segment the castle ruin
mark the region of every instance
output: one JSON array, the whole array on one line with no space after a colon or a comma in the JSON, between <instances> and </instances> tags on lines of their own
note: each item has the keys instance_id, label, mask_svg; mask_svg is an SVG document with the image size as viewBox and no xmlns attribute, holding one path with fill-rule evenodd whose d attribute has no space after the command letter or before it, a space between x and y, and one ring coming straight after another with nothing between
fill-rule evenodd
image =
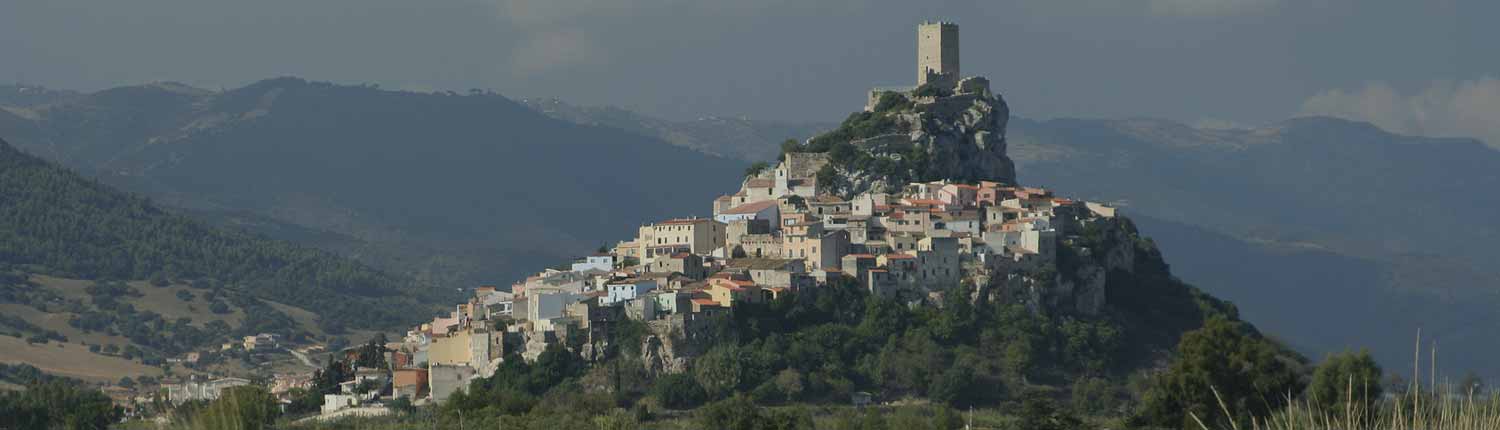
<instances>
[{"instance_id":1,"label":"castle ruin","mask_svg":"<svg viewBox=\"0 0 1500 430\"><path fill-rule=\"evenodd\" d=\"M929 22L922 23L918 28L918 71L917 86L923 85L931 82L938 85L949 86L955 85L961 75L959 63L960 54L958 26L950 22Z\"/></svg>"}]
</instances>

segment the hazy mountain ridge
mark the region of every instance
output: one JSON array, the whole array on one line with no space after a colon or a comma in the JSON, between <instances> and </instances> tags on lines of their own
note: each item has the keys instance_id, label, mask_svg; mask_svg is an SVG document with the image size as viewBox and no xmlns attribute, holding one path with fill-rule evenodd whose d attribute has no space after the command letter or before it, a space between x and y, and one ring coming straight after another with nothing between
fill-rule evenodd
<instances>
[{"instance_id":1,"label":"hazy mountain ridge","mask_svg":"<svg viewBox=\"0 0 1500 430\"><path fill-rule=\"evenodd\" d=\"M1014 140L1017 163L1026 167L1022 182L1072 190L1083 196L1123 201L1129 209L1174 221L1202 225L1239 237L1281 243L1314 243L1345 254L1380 259L1416 254L1440 255L1477 264L1500 259L1500 253L1486 245L1500 238L1500 229L1483 221L1500 218L1500 202L1481 198L1500 185L1500 153L1470 139L1436 139L1394 135L1365 124L1328 118L1301 118L1254 130L1205 131L1196 129L1160 127L1138 132L1131 121L1057 120L1042 122L1018 120ZM1206 135L1221 139L1191 148L1171 143ZM1433 249L1437 243L1451 244L1455 249Z\"/></svg>"},{"instance_id":2,"label":"hazy mountain ridge","mask_svg":"<svg viewBox=\"0 0 1500 430\"><path fill-rule=\"evenodd\" d=\"M1500 368L1483 359L1500 351L1482 338L1500 325L1491 310L1500 305L1500 271L1485 262L1500 261L1500 253L1485 245L1500 237L1492 220L1500 216L1500 201L1482 198L1500 184L1500 153L1472 139L1423 138L1390 134L1368 124L1329 118L1298 118L1252 130L1202 130L1164 120L1013 120L1011 146L1023 183L1041 185L1123 205L1126 213L1137 215L1145 232L1158 239L1186 279L1239 304L1249 318L1312 354L1369 345L1388 366L1409 364L1411 339L1417 328L1446 345L1451 370L1473 369L1489 376L1500 375Z\"/></svg>"},{"instance_id":3,"label":"hazy mountain ridge","mask_svg":"<svg viewBox=\"0 0 1500 430\"><path fill-rule=\"evenodd\" d=\"M708 215L704 202L741 176L742 163L671 146L653 139L604 127L580 126L546 117L493 93L465 95L385 91L371 86L345 86L282 77L219 93L155 84L105 90L36 110L40 120L19 122L0 134L13 135L18 146L174 206L203 211L252 213L370 243L386 256L370 262L395 262L391 269L417 276L435 265L455 268L433 282L508 282L527 270L591 251L601 238L629 237L639 223L671 215Z\"/></svg>"},{"instance_id":4,"label":"hazy mountain ridge","mask_svg":"<svg viewBox=\"0 0 1500 430\"><path fill-rule=\"evenodd\" d=\"M712 154L753 162L774 159L779 153L775 144L787 139L805 140L818 133L838 127L835 123L779 121L758 120L745 118L711 116L685 121L675 121L652 117L626 109L609 106L584 106L571 104L555 98L520 99L525 105L549 117L584 125L595 125L615 128L646 136L654 137L673 144Z\"/></svg>"},{"instance_id":5,"label":"hazy mountain ridge","mask_svg":"<svg viewBox=\"0 0 1500 430\"><path fill-rule=\"evenodd\" d=\"M1367 124L1326 118L1301 118L1253 129L1201 129L1170 121L1067 119L1042 121L1011 119L1009 153L1016 161L1021 184L1040 185L1082 198L1121 203L1128 214L1137 215L1147 236L1168 223L1187 230L1163 248L1183 270L1179 275L1213 293L1240 302L1247 315L1297 346L1312 347L1327 339L1347 339L1349 345L1397 344L1399 351L1378 350L1388 363L1409 356L1408 339L1418 325L1430 336L1468 337L1459 323L1492 322L1490 315L1459 305L1442 321L1382 306L1383 330L1369 324L1341 324L1324 328L1315 339L1308 330L1282 332L1328 319L1322 314L1282 309L1262 285L1279 283L1291 290L1314 288L1369 294L1382 305L1414 300L1432 304L1495 303L1496 272L1484 263L1500 260L1485 244L1494 242L1497 227L1486 220L1500 217L1491 196L1500 168L1495 151L1468 139L1430 139L1389 134ZM452 236L436 240L391 225L423 223L420 219L396 223L375 218L388 212L373 203L355 212L321 193L283 192L261 209L262 200L222 202L245 192L179 186L194 174L214 177L221 172L193 172L190 146L203 145L248 128L289 100L286 91L310 84L293 79L267 81L212 97L215 111L150 134L176 136L147 146L148 137L114 145L144 148L120 157L76 157L80 169L102 168L130 174L103 174L101 178L176 205L224 213L250 208L270 220L326 231L347 239L322 242L319 246L422 277L454 272L511 273L516 270L477 270L517 251L495 249L500 243ZM612 136L694 136L693 126L709 130L696 136L735 136L741 120L673 122L614 108L579 108L559 102L527 100L524 107ZM1212 272L1201 267L1231 268L1240 259L1220 250L1229 244L1263 254L1303 256L1272 259L1276 264L1307 263L1286 276L1274 270ZM0 133L37 136L35 122L0 111ZM783 137L763 132L759 149L745 148L744 159L773 159ZM595 240L628 236L628 227L576 235L568 249L596 246ZM75 147L54 133L26 139L38 153ZM527 269L552 264L572 251L505 261L510 267ZM421 99L440 97L473 101L495 96L451 96L384 92L372 88L340 87L347 90ZM687 206L658 211L658 217L709 212L682 197ZM539 220L565 206L537 208L527 225L554 226ZM275 235L274 223L244 223L243 227ZM723 169L705 176L737 180L740 169ZM1333 295L1317 295L1326 307L1348 306ZM682 146L703 148L706 141L661 139ZM1463 355L1465 346L1450 342L1446 350ZM1476 362L1475 368L1497 376L1500 371ZM831 129L830 125L808 123L803 130ZM536 237L569 238L539 229ZM617 183L641 183L639 178L621 178ZM230 165L231 156L209 165ZM77 106L66 112L93 111Z\"/></svg>"}]
</instances>

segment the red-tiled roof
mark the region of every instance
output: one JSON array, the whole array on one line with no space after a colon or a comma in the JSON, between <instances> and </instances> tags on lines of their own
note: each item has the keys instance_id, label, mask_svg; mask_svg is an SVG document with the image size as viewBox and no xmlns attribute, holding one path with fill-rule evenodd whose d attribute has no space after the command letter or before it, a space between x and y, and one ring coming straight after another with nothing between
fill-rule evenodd
<instances>
[{"instance_id":1,"label":"red-tiled roof","mask_svg":"<svg viewBox=\"0 0 1500 430\"><path fill-rule=\"evenodd\" d=\"M941 205L945 204L943 201L934 199L902 199L906 202L911 205L929 206L934 205Z\"/></svg>"},{"instance_id":2,"label":"red-tiled roof","mask_svg":"<svg viewBox=\"0 0 1500 430\"><path fill-rule=\"evenodd\" d=\"M701 306L716 306L720 304L713 299L701 298L695 298L691 299L692 303L697 304Z\"/></svg>"}]
</instances>

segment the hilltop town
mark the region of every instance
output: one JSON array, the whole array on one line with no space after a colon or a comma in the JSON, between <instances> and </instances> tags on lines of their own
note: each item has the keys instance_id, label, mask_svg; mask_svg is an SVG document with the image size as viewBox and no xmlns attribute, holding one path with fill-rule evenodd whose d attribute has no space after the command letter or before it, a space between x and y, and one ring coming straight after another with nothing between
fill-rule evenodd
<instances>
[{"instance_id":1,"label":"hilltop town","mask_svg":"<svg viewBox=\"0 0 1500 430\"><path fill-rule=\"evenodd\" d=\"M1500 391L1485 384L1487 343L1461 342L1484 332L1495 301L1481 291L1488 283L1485 216L1496 205L1453 196L1482 194L1500 154L1472 139L1405 137L1356 120L1301 118L1245 129L1170 121L1013 117L1005 96L1049 99L1059 87L1108 97L1091 83L1043 73L1097 60L1086 51L1063 60L985 46L1036 26L986 25L971 41L969 76L962 72L959 25L939 20L915 26L916 75L844 99L853 111L838 123L784 119L823 111L838 87L805 85L888 75L877 44L848 47L855 55L829 57L828 19L809 25L796 14L753 14L785 28L675 29L667 37L704 36L655 53L707 55L674 75L673 54L556 62L553 54L638 38L595 19L641 24L637 16L514 22L511 62L549 65L476 80L448 73L466 84L496 82L590 100L601 96L587 77L602 70L638 85L609 93L645 111L512 98L495 90L433 91L305 80L290 75L217 90L161 81L82 92L0 84L0 429L555 429L919 429L1500 428ZM826 74L740 97L748 109L772 109L780 119L654 117L711 110L715 92L745 95L743 82L783 82L786 63ZM1444 211L1378 210L1392 193L1460 203ZM806 44L765 61L751 49L772 39ZM1387 230L1415 212L1436 224L1479 228ZM883 42L892 30L857 14L839 15ZM765 73L765 78L716 86L724 75ZM550 23L563 25L569 44L548 44ZM1011 11L959 8L969 21ZM1094 39L1132 41L1129 32L1106 31ZM1387 335L1416 327L1414 345ZM1337 88L1308 100L1344 98Z\"/></svg>"},{"instance_id":2,"label":"hilltop town","mask_svg":"<svg viewBox=\"0 0 1500 430\"><path fill-rule=\"evenodd\" d=\"M639 227L634 237L563 267L546 269L504 288L485 286L474 288L472 297L445 314L411 328L402 338L381 345L387 369L356 368L343 393L326 395L322 414L334 417L390 397L404 397L417 402L442 402L477 378L489 378L508 356L534 361L551 347L564 347L587 359L602 358L615 325L625 321L643 322L649 331L642 344L644 366L652 373L685 372L712 318L734 312L737 307L774 301L790 294L811 294L830 285L852 285L873 295L919 306L941 306L953 286L991 284L990 278L1015 278L1056 265L1059 241L1097 222L1115 218L1114 207L1060 197L1046 189L1016 185L1007 162L993 180L964 181L940 180L871 187L845 198L851 188L830 182L826 173L835 157L825 152L786 152L776 165L749 170L738 191L712 200L712 217L662 219ZM867 112L882 110L892 95L906 99L918 111L979 101L1004 107L982 78L958 77L956 25L934 22L919 27L919 87L872 90ZM980 131L977 147L997 148L1003 160L1003 118L996 133ZM1079 302L1077 312L1098 313L1103 296ZM356 391L366 377L376 378L390 390ZM353 357L361 347L352 347L345 354ZM906 135L880 137L884 143Z\"/></svg>"}]
</instances>

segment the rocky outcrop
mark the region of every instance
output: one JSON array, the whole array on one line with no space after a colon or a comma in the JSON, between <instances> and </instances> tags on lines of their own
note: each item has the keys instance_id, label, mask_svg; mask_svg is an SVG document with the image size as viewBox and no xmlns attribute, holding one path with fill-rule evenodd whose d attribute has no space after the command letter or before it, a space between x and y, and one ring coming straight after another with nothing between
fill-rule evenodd
<instances>
[{"instance_id":1,"label":"rocky outcrop","mask_svg":"<svg viewBox=\"0 0 1500 430\"><path fill-rule=\"evenodd\" d=\"M642 339L640 359L646 371L654 376L666 373L680 373L688 370L691 360L702 354L709 343L708 325L709 319L695 314L675 314L666 318L647 322L647 333Z\"/></svg>"},{"instance_id":2,"label":"rocky outcrop","mask_svg":"<svg viewBox=\"0 0 1500 430\"><path fill-rule=\"evenodd\" d=\"M643 339L641 360L647 372L653 375L658 375L666 373L680 373L687 370L688 358L677 356L674 347L674 343L670 337L665 337L654 334L650 334Z\"/></svg>"},{"instance_id":3,"label":"rocky outcrop","mask_svg":"<svg viewBox=\"0 0 1500 430\"><path fill-rule=\"evenodd\" d=\"M848 196L871 190L889 192L909 181L948 180L966 182L989 181L1016 184L1015 163L1007 156L1006 129L1010 111L1003 98L990 92L988 81L981 77L971 77L960 81L951 88L921 87L912 91L877 91L871 94L875 101L857 122L846 121L845 125L823 136L846 136L859 151L878 161L872 162L835 163L833 167L841 180L840 184L831 184L833 193Z\"/></svg>"},{"instance_id":4,"label":"rocky outcrop","mask_svg":"<svg viewBox=\"0 0 1500 430\"><path fill-rule=\"evenodd\" d=\"M1127 220L1120 218L1095 218L1086 221L1087 227L1080 229L1083 233L1060 239L1058 256L1055 261L1031 267L983 268L972 271L971 279L976 287L974 300L1021 303L1032 312L1042 314L1070 314L1086 316L1098 316L1104 311L1107 301L1110 276L1130 275L1134 272L1139 254L1146 251L1137 246L1140 239Z\"/></svg>"},{"instance_id":5,"label":"rocky outcrop","mask_svg":"<svg viewBox=\"0 0 1500 430\"><path fill-rule=\"evenodd\" d=\"M934 97L930 100L917 99L916 128L909 133L912 144L927 154L931 173L941 178L967 182L986 180L1016 184L1015 164L1007 157L1005 136L1010 110L1001 96L990 94L987 79L972 76L959 82L954 95L945 97Z\"/></svg>"}]
</instances>

